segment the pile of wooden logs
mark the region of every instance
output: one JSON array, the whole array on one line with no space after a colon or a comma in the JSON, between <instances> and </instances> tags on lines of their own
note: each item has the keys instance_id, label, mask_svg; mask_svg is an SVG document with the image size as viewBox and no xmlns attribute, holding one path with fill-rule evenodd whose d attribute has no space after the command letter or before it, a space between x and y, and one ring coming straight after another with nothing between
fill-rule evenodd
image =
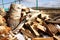
<instances>
[{"instance_id":1,"label":"pile of wooden logs","mask_svg":"<svg viewBox=\"0 0 60 40\"><path fill-rule=\"evenodd\" d=\"M39 10L34 10L30 8L28 8L20 4L11 4L10 8L8 12L5 12L4 9L0 8L0 32L1 36L0 34L0 40L20 40L16 38L15 35L19 33L21 33L23 36L24 34L25 40L30 40L28 39L33 40L60 40L60 28L59 23L60 25L59 21L57 24L57 21L54 21L58 18L54 18L54 20L51 20L53 19L49 17L49 15L41 13Z\"/></svg>"}]
</instances>

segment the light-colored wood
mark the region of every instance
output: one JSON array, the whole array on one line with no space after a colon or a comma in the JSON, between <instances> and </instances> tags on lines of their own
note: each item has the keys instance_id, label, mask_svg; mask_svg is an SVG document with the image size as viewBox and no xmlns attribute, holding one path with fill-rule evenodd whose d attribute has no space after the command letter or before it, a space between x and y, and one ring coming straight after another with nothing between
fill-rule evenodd
<instances>
[{"instance_id":1,"label":"light-colored wood","mask_svg":"<svg viewBox=\"0 0 60 40\"><path fill-rule=\"evenodd\" d=\"M47 38L34 38L31 40L54 40L53 37L49 37Z\"/></svg>"},{"instance_id":2,"label":"light-colored wood","mask_svg":"<svg viewBox=\"0 0 60 40\"><path fill-rule=\"evenodd\" d=\"M60 40L60 38L57 36L53 36L56 40Z\"/></svg>"},{"instance_id":3,"label":"light-colored wood","mask_svg":"<svg viewBox=\"0 0 60 40\"><path fill-rule=\"evenodd\" d=\"M36 36L40 36L40 34L32 27L34 26L30 26Z\"/></svg>"},{"instance_id":4,"label":"light-colored wood","mask_svg":"<svg viewBox=\"0 0 60 40\"><path fill-rule=\"evenodd\" d=\"M46 30L47 29L43 26L38 24L37 28L42 31L45 32Z\"/></svg>"}]
</instances>

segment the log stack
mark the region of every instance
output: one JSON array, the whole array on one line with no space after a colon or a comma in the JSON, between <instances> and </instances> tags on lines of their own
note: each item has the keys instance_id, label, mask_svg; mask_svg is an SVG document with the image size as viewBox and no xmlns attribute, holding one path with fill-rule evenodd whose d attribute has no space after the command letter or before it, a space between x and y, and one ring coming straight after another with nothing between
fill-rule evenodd
<instances>
[{"instance_id":1,"label":"log stack","mask_svg":"<svg viewBox=\"0 0 60 40\"><path fill-rule=\"evenodd\" d=\"M25 40L29 40L30 39L30 40L60 40L60 36L59 35L60 35L60 26L59 25L60 23L58 22L58 23L56 23L57 21L55 21L57 18L55 18L53 19L49 17L49 15L41 13L39 10L33 10L33 9L24 6L20 4L11 4L10 9L9 10L8 13L4 11L3 9L0 9L1 12L0 12L0 33L1 35L0 36L3 36L2 38L0 37L1 39L0 40L19 40L19 39L17 39L17 37L14 36L17 35L18 33L21 33L22 35L24 35L25 38ZM5 18L6 16L7 18ZM1 10L2 10L2 11ZM7 14L6 13L7 13Z\"/></svg>"}]
</instances>

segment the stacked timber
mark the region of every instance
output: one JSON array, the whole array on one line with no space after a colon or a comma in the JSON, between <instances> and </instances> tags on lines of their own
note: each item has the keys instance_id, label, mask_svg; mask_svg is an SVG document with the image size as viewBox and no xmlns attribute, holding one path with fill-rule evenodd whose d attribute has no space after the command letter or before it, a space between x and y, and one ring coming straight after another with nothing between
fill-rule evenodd
<instances>
[{"instance_id":1,"label":"stacked timber","mask_svg":"<svg viewBox=\"0 0 60 40\"><path fill-rule=\"evenodd\" d=\"M60 17L59 16L54 18L53 19L49 17L49 15L42 13L38 10L34 10L30 8L24 6L20 4L11 4L10 8L8 12L8 13L3 10L5 9L0 8L0 32L1 36L0 34L0 40L21 40L17 38L19 37L16 37L17 34L20 33L25 37L25 40L30 40L28 39L33 40L60 40L60 35L59 37L60 33L60 25L59 27L60 21L59 23L60 20L59 19Z\"/></svg>"}]
</instances>

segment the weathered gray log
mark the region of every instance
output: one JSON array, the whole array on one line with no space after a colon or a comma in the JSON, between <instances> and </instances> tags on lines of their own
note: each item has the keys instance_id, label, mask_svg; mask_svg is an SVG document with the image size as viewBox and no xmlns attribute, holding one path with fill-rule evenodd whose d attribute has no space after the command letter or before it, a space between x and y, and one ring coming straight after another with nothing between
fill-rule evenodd
<instances>
[{"instance_id":1,"label":"weathered gray log","mask_svg":"<svg viewBox=\"0 0 60 40\"><path fill-rule=\"evenodd\" d=\"M49 23L60 24L60 18L59 20L60 16L58 16L50 20L45 21Z\"/></svg>"},{"instance_id":2,"label":"weathered gray log","mask_svg":"<svg viewBox=\"0 0 60 40\"><path fill-rule=\"evenodd\" d=\"M44 22L56 24L60 24L60 21L56 21L48 20Z\"/></svg>"},{"instance_id":3,"label":"weathered gray log","mask_svg":"<svg viewBox=\"0 0 60 40\"><path fill-rule=\"evenodd\" d=\"M21 14L21 7L20 6L22 5L16 4L11 4L9 12L8 23L10 27L12 27L13 30L20 22Z\"/></svg>"}]
</instances>

